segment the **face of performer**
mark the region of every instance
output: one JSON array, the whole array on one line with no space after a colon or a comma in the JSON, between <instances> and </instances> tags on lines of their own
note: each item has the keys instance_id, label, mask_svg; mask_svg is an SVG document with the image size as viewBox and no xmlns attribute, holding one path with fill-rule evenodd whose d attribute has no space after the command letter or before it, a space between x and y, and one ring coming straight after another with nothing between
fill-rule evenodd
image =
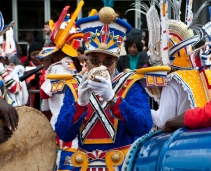
<instances>
[{"instance_id":1,"label":"face of performer","mask_svg":"<svg viewBox=\"0 0 211 171\"><path fill-rule=\"evenodd\" d=\"M94 68L97 67L101 66L102 65L106 66L109 73L111 77L112 78L115 72L116 66L116 64L117 58L113 56L103 53L99 52L93 52L88 54L87 67L88 71L89 71Z\"/></svg>"}]
</instances>

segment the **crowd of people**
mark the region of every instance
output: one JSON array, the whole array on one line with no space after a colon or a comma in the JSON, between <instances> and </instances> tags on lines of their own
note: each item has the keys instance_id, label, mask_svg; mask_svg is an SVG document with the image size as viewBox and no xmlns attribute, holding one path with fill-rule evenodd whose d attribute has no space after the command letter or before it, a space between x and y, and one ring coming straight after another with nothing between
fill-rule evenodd
<instances>
[{"instance_id":1,"label":"crowd of people","mask_svg":"<svg viewBox=\"0 0 211 171\"><path fill-rule=\"evenodd\" d=\"M131 144L138 138L150 132L154 126L166 132L172 132L181 127L198 128L211 126L211 102L202 99L198 100L193 81L200 90L199 77L190 79L186 78L191 70L197 75L199 69L209 70L209 64L201 60L201 55L209 55L205 41L200 41L195 47L197 53L195 57L196 67L190 56L190 44L185 44L186 38L192 40L194 34L189 30L173 30L169 31L171 36L177 34L178 39L172 38L168 46L173 49L179 38L184 45L167 56L169 69L168 75L162 75L158 64L165 65L165 48L157 49L162 45L155 44L156 37L143 38L140 30L131 27L129 23L119 18L113 9L105 2L105 6L97 14L93 12L90 16L75 21L80 8L80 3L72 16L66 13L64 18L61 22L61 16L55 24L52 20L44 23L44 31L46 35L46 42L42 44L38 42L32 42L29 47L27 57L22 58L15 53L21 51L16 43L8 33L5 40L1 42L2 46L0 53L0 74L1 78L0 115L6 122L6 126L0 125L0 143L7 141L18 128L18 115L14 107L28 105L41 111L48 119L56 135L57 159L53 170L71 170L74 166L86 169L104 168L120 170L123 161ZM149 95L156 99L159 105L157 111L150 106ZM125 46L126 55L120 55L122 42ZM168 24L176 29L180 20ZM69 165L65 164L69 155L74 159ZM29 90L39 90L39 93L32 94L29 99ZM8 43L13 45L9 49L5 48ZM82 155L85 156L82 161L77 159ZM149 28L149 34L153 32L153 28ZM12 29L7 28L11 34ZM192 44L198 42L194 39ZM181 38L181 34L187 36ZM157 25L162 23L153 23Z\"/></svg>"}]
</instances>

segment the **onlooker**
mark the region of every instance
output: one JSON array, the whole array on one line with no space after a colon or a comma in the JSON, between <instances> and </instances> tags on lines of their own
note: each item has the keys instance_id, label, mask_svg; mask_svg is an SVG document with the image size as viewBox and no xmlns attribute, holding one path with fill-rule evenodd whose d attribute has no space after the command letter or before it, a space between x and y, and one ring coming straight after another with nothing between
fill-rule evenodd
<instances>
[{"instance_id":1,"label":"onlooker","mask_svg":"<svg viewBox=\"0 0 211 171\"><path fill-rule=\"evenodd\" d=\"M18 44L16 40L15 42L17 53L10 57L10 63L14 64L15 65L22 65L21 60L20 62L20 58L22 54L22 50L20 46Z\"/></svg>"},{"instance_id":2,"label":"onlooker","mask_svg":"<svg viewBox=\"0 0 211 171\"><path fill-rule=\"evenodd\" d=\"M30 44L34 42L34 36L33 32L30 31L26 32L25 42L26 41Z\"/></svg>"},{"instance_id":3,"label":"onlooker","mask_svg":"<svg viewBox=\"0 0 211 171\"><path fill-rule=\"evenodd\" d=\"M38 57L39 52L42 50L42 44L41 44L37 42L33 42L30 46L28 52L28 57L24 65L25 66L29 66L33 67L42 65L42 64ZM26 83L27 83L28 90L36 90L40 88L39 85L40 76L41 72L37 72L37 73L33 75L26 79ZM39 93L35 93L37 94L31 94L31 106L39 110L40 108L40 97ZM29 105L30 103L30 98L29 100Z\"/></svg>"},{"instance_id":4,"label":"onlooker","mask_svg":"<svg viewBox=\"0 0 211 171\"><path fill-rule=\"evenodd\" d=\"M141 42L142 38L140 31L137 29L133 28L131 32L130 33L126 35L125 45L125 49L127 53L127 55L121 56L117 63L117 68L119 72L121 72L128 68L132 70L137 69L144 67L147 67L149 64L149 57L145 51L141 51L143 50L143 43Z\"/></svg>"},{"instance_id":5,"label":"onlooker","mask_svg":"<svg viewBox=\"0 0 211 171\"><path fill-rule=\"evenodd\" d=\"M49 25L49 21L46 21L44 24L44 29L43 29L45 36L45 43L50 42L50 40L51 30Z\"/></svg>"},{"instance_id":6,"label":"onlooker","mask_svg":"<svg viewBox=\"0 0 211 171\"><path fill-rule=\"evenodd\" d=\"M38 57L39 52L42 50L42 44L41 44L37 42L33 42L29 47L28 52L28 57L26 61L25 62L24 66L36 66L41 65L41 62Z\"/></svg>"},{"instance_id":7,"label":"onlooker","mask_svg":"<svg viewBox=\"0 0 211 171\"><path fill-rule=\"evenodd\" d=\"M143 49L144 51L148 51L148 39L144 36L142 36Z\"/></svg>"}]
</instances>

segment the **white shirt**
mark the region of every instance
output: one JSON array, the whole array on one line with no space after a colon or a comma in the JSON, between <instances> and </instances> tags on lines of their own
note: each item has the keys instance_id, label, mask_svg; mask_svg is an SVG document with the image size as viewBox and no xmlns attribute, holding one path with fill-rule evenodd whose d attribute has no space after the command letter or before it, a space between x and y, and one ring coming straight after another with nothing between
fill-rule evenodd
<instances>
[{"instance_id":1,"label":"white shirt","mask_svg":"<svg viewBox=\"0 0 211 171\"><path fill-rule=\"evenodd\" d=\"M51 80L47 79L46 79L44 83L42 84L41 89L51 98L47 99L43 99L42 101L41 110L43 111L50 110L52 114L52 118L51 118L50 122L54 130L55 128L55 124L57 120L58 115L63 104L64 93L60 94L53 94L51 91ZM48 74L74 74L74 70L69 70L61 63L66 60L70 60L72 61L70 57L65 57L59 62L51 65L46 72L46 76Z\"/></svg>"},{"instance_id":2,"label":"white shirt","mask_svg":"<svg viewBox=\"0 0 211 171\"><path fill-rule=\"evenodd\" d=\"M162 128L166 122L168 120L176 116L185 112L186 112L186 110L190 109L190 102L188 99L188 93L184 91L184 90L181 84L177 83L176 80L172 79L171 81L167 82L167 86L162 89L159 108L157 111L153 110L151 110L153 121L156 126L160 128Z\"/></svg>"}]
</instances>

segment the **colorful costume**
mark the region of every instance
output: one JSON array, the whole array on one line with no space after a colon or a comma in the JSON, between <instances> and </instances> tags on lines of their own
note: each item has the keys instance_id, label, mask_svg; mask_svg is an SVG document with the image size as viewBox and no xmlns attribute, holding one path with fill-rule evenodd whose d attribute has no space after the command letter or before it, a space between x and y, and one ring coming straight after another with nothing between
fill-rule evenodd
<instances>
[{"instance_id":1,"label":"colorful costume","mask_svg":"<svg viewBox=\"0 0 211 171\"><path fill-rule=\"evenodd\" d=\"M66 6L63 11L58 21L55 23L51 20L50 25L52 29L51 40L51 45L48 47L44 47L38 56L40 58L44 58L54 53L60 49L64 52L67 56L62 59L58 62L51 64L45 73L45 75L52 74L76 74L77 72L76 68L73 61L71 57L77 57L77 49L79 48L83 34L78 31L72 20L74 20L72 17L70 20L70 15L67 13L70 7L71 6ZM41 97L46 100L43 100L42 111L50 110L52 114L51 123L53 130L60 109L63 103L64 91L64 84L57 82L57 80L43 79L41 85L42 83L41 90ZM60 36L63 34L63 37ZM58 43L61 42L61 44Z\"/></svg>"},{"instance_id":2,"label":"colorful costume","mask_svg":"<svg viewBox=\"0 0 211 171\"><path fill-rule=\"evenodd\" d=\"M46 111L50 110L52 114L52 118L51 118L50 122L54 130L54 126L56 122L60 109L63 104L63 100L65 91L64 82L55 80L45 79L41 87L41 96L43 99L41 109L42 111ZM60 61L53 64L48 68L45 74L73 74L77 73L76 69L71 58L69 57L65 57Z\"/></svg>"},{"instance_id":3,"label":"colorful costume","mask_svg":"<svg viewBox=\"0 0 211 171\"><path fill-rule=\"evenodd\" d=\"M25 81L21 82L19 79L24 73L24 67L20 65L14 66L15 65L4 66L1 62L0 64L0 74L1 78L0 83L1 92L0 96L4 97L8 103L16 107L17 106L21 106L27 104L28 97L28 93ZM5 62L7 57L8 58L16 53L16 49L15 44L13 37L13 31L11 27L14 23L15 22L12 22L6 26L4 28L4 22L2 14L0 12L0 21L1 19L0 26L0 33L1 37L0 37L2 46L0 50L0 58L4 58ZM6 41L3 40L3 38L2 34L5 33L6 31Z\"/></svg>"},{"instance_id":4,"label":"colorful costume","mask_svg":"<svg viewBox=\"0 0 211 171\"><path fill-rule=\"evenodd\" d=\"M211 127L211 102L210 102L208 103L204 106L204 107L192 109L187 110L184 117L184 122L185 126L189 127L190 128L194 128L192 129L196 128Z\"/></svg>"},{"instance_id":5,"label":"colorful costume","mask_svg":"<svg viewBox=\"0 0 211 171\"><path fill-rule=\"evenodd\" d=\"M51 40L49 47L43 47L43 49L38 56L41 58L45 58L59 50L63 51L67 56L63 58L58 62L51 64L44 74L43 74L41 80L41 87L40 91L42 99L42 103L41 110L44 111L51 111L52 116L50 122L55 131L55 125L60 109L63 104L63 100L66 89L67 91L67 86L63 80L59 80L50 78L50 79L46 78L46 75L69 74L69 75L76 74L77 72L75 65L71 57L77 57L77 49L79 48L83 35L77 28L74 24L75 19L73 15L70 20L70 15L67 13L70 7L71 6L66 6L61 14L59 19L55 24L51 19L49 24L52 29ZM64 142L57 137L56 138L56 144L58 149L57 154L56 168L53 170L71 170L71 167L67 168L68 163L68 159L72 154L72 152L75 152L78 147L78 142L77 138L71 141ZM77 16L78 9L80 9L80 4L74 14Z\"/></svg>"},{"instance_id":6,"label":"colorful costume","mask_svg":"<svg viewBox=\"0 0 211 171\"><path fill-rule=\"evenodd\" d=\"M15 107L18 106L26 105L28 100L28 93L25 81L21 82L19 79L19 77L23 75L24 71L24 67L20 65L16 66L11 66L5 67L1 73L0 74L1 78L2 77L1 83L0 83L2 88L3 84L4 84L6 89L3 93L2 96L6 99L8 103Z\"/></svg>"},{"instance_id":7,"label":"colorful costume","mask_svg":"<svg viewBox=\"0 0 211 171\"><path fill-rule=\"evenodd\" d=\"M194 52L192 50L192 45L196 44L200 39L200 34L194 35L193 33L193 29L199 32L200 28L193 26L196 21L192 21L193 15L191 11L192 5L192 1L187 2L186 15L186 24L180 21L180 3L170 3L169 6L175 10L175 15L173 20L169 20L167 11L168 7L168 3L162 0L159 3L155 2L160 8L160 18L154 5L153 5L147 10L143 4L142 8L146 11L147 20L149 31L149 44L150 60L153 65L168 65L173 69L168 75L166 79L166 85L163 87L156 83L157 76L152 74L147 76L147 91L159 104L159 109L156 111L152 109L152 115L155 126L162 128L167 120L180 114L191 108L204 106L209 100L209 82L206 81L210 72L203 70L199 70L195 67L194 58ZM208 2L202 5L207 6ZM160 73L158 69L156 73ZM196 13L199 14L200 10Z\"/></svg>"},{"instance_id":8,"label":"colorful costume","mask_svg":"<svg viewBox=\"0 0 211 171\"><path fill-rule=\"evenodd\" d=\"M120 73L112 80L113 90L117 96L115 105L111 106L99 96L92 93L89 102L86 106L81 106L77 103L78 87L82 79L82 76L70 76L66 83L69 87L65 94L64 103L60 111L55 128L59 138L65 141L72 141L77 135L79 140L79 150L73 155L71 160L73 165L77 167L73 169L78 171L78 167L82 167L82 170L92 169L105 170L119 170L129 147L131 143L139 137L149 132L152 126L152 120L150 111L150 107L147 95L139 80L145 76L140 75L133 71L126 73ZM116 17L114 10L109 7L104 7L99 11L99 15L79 19L76 23L82 30L84 34L85 46L85 54L92 52L99 52L111 55L118 58L120 53L120 47L125 33L130 31L131 27L128 23Z\"/></svg>"}]
</instances>

